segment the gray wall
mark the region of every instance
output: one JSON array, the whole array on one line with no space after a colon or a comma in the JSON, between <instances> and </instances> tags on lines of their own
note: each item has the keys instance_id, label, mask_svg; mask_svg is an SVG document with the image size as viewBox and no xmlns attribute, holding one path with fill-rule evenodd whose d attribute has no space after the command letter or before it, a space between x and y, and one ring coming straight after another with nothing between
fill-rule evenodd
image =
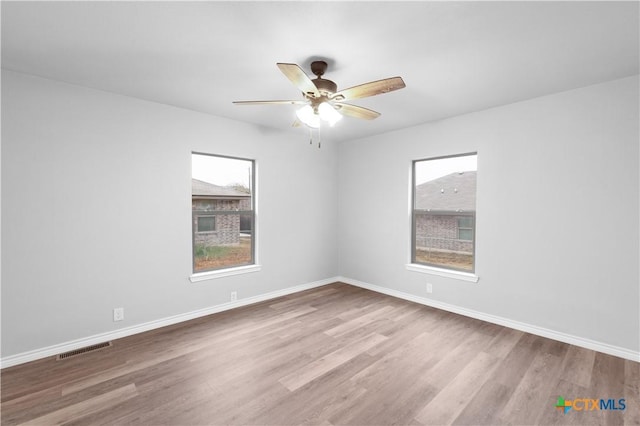
<instances>
[{"instance_id":1,"label":"gray wall","mask_svg":"<svg viewBox=\"0 0 640 426\"><path fill-rule=\"evenodd\" d=\"M2 70L2 357L229 302L230 292L236 290L240 299L336 276L337 163L335 146L327 142L319 149L310 145L304 132L283 133L158 104L14 73ZM188 281L191 270L191 151L204 152L257 159L258 173L258 219L260 272L195 283ZM125 307L125 322L112 323L112 308Z\"/></svg>"},{"instance_id":2,"label":"gray wall","mask_svg":"<svg viewBox=\"0 0 640 426\"><path fill-rule=\"evenodd\" d=\"M245 298L339 275L424 297L425 282L433 282L434 300L639 351L639 192L638 77L633 77L334 146L326 140L321 150L308 145L300 134L269 130L180 109L10 72L2 72L2 358L16 354L228 302L230 290ZM259 256L263 271L190 284L191 262L191 150L257 159ZM481 281L470 283L405 270L410 254L410 168L412 159L478 151L477 273ZM111 309L125 306L125 322L112 323ZM289 212L293 196L297 210Z\"/></svg>"},{"instance_id":3,"label":"gray wall","mask_svg":"<svg viewBox=\"0 0 640 426\"><path fill-rule=\"evenodd\" d=\"M347 142L339 146L339 270L345 277L496 316L638 351L640 330L639 305L639 138L638 76L531 100L364 139ZM411 160L478 151L476 266L479 283L472 283L407 271L405 265L410 260L410 172ZM426 282L433 283L433 294L426 295Z\"/></svg>"}]
</instances>

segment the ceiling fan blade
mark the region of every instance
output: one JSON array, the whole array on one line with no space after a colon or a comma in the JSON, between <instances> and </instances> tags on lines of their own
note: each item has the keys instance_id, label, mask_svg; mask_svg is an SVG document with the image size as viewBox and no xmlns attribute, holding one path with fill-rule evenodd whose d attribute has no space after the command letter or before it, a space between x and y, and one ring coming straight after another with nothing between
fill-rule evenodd
<instances>
[{"instance_id":1,"label":"ceiling fan blade","mask_svg":"<svg viewBox=\"0 0 640 426\"><path fill-rule=\"evenodd\" d=\"M394 78L389 78L366 83L339 91L332 96L331 99L338 101L362 98L373 96L386 93L407 87L401 77L392 77Z\"/></svg>"},{"instance_id":2,"label":"ceiling fan blade","mask_svg":"<svg viewBox=\"0 0 640 426\"><path fill-rule=\"evenodd\" d=\"M320 95L316 86L302 69L297 64L285 63L277 63L278 67L285 76L306 95L310 95L318 98Z\"/></svg>"},{"instance_id":3,"label":"ceiling fan blade","mask_svg":"<svg viewBox=\"0 0 640 426\"><path fill-rule=\"evenodd\" d=\"M242 105L277 105L282 104L301 105L309 103L303 100L266 100L264 101L233 101L233 104Z\"/></svg>"},{"instance_id":4,"label":"ceiling fan blade","mask_svg":"<svg viewBox=\"0 0 640 426\"><path fill-rule=\"evenodd\" d=\"M371 120L376 118L380 116L381 114L375 111L362 107L349 104L341 103L333 103L338 112L348 116L362 119Z\"/></svg>"},{"instance_id":5,"label":"ceiling fan blade","mask_svg":"<svg viewBox=\"0 0 640 426\"><path fill-rule=\"evenodd\" d=\"M297 119L292 123L292 127L298 128L296 127L301 127L303 123L298 119Z\"/></svg>"}]
</instances>

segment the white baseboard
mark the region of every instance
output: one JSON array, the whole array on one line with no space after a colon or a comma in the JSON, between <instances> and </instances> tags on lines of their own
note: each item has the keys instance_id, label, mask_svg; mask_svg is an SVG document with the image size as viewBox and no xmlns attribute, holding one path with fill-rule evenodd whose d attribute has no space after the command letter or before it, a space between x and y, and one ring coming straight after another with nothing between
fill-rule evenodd
<instances>
[{"instance_id":1,"label":"white baseboard","mask_svg":"<svg viewBox=\"0 0 640 426\"><path fill-rule=\"evenodd\" d=\"M339 281L339 277L333 277L284 289L214 306L164 318L128 327L50 346L2 358L0 362L0 368L5 368L44 358L96 344L129 336L155 329L179 323L212 314L252 304L276 298L290 294L326 285Z\"/></svg>"},{"instance_id":2,"label":"white baseboard","mask_svg":"<svg viewBox=\"0 0 640 426\"><path fill-rule=\"evenodd\" d=\"M6 368L96 344L129 336L224 311L268 300L337 282L341 282L391 296L496 324L600 352L630 360L640 362L640 352L635 351L548 329L464 308L434 300L340 276L338 276L251 297L173 316L83 338L2 358L0 362L0 368Z\"/></svg>"},{"instance_id":3,"label":"white baseboard","mask_svg":"<svg viewBox=\"0 0 640 426\"><path fill-rule=\"evenodd\" d=\"M570 344L626 359L638 362L640 362L640 352L635 351L580 337L532 325L493 315L460 307L446 303L375 285L352 279L345 277L336 278L341 282L377 292L450 312L492 323Z\"/></svg>"}]
</instances>

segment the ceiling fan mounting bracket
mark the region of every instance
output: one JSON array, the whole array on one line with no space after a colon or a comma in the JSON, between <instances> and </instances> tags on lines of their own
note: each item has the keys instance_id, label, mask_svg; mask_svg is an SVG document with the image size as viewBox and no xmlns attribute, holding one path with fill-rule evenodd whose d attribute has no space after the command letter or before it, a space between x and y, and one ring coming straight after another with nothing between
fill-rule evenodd
<instances>
[{"instance_id":1,"label":"ceiling fan mounting bracket","mask_svg":"<svg viewBox=\"0 0 640 426\"><path fill-rule=\"evenodd\" d=\"M328 64L324 61L318 60L320 61L313 61L311 64L311 72L319 78L325 73L328 66Z\"/></svg>"}]
</instances>

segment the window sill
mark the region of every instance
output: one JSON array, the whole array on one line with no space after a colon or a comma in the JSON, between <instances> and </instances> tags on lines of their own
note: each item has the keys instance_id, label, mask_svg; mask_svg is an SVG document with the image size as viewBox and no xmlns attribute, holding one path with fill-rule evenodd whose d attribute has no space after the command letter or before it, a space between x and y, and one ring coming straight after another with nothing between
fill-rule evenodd
<instances>
[{"instance_id":1,"label":"window sill","mask_svg":"<svg viewBox=\"0 0 640 426\"><path fill-rule=\"evenodd\" d=\"M253 264L255 265L249 265L230 268L223 269L192 274L189 278L192 283L231 276L261 271L261 265Z\"/></svg>"},{"instance_id":2,"label":"window sill","mask_svg":"<svg viewBox=\"0 0 640 426\"><path fill-rule=\"evenodd\" d=\"M406 267L407 270L417 272L434 275L466 281L471 282L478 282L479 278L478 276L472 273L463 272L428 266L416 264L407 264Z\"/></svg>"}]
</instances>

